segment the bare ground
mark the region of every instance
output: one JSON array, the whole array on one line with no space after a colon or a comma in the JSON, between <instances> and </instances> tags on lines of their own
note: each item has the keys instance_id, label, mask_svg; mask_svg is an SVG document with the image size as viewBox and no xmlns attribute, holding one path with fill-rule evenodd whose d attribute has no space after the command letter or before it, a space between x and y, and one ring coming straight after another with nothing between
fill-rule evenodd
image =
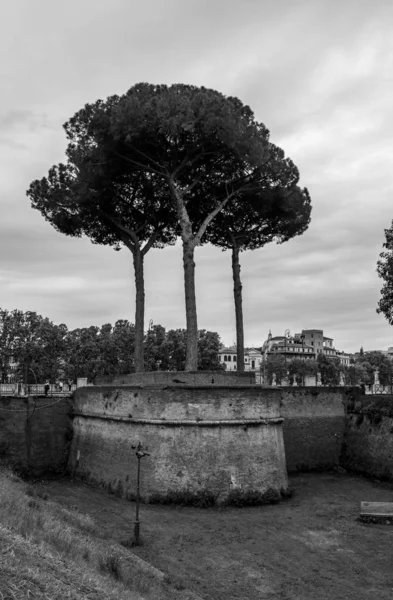
<instances>
[{"instance_id":1,"label":"bare ground","mask_svg":"<svg viewBox=\"0 0 393 600\"><path fill-rule=\"evenodd\" d=\"M240 599L245 600L278 599L293 600L393 600L393 526L365 524L356 521L361 501L393 501L393 486L353 476L334 474L302 474L290 478L296 493L294 497L277 505L245 508L203 509L149 505L141 505L141 529L144 545L134 550L139 556L167 574L167 579L176 589L189 588L206 600ZM135 504L90 487L80 482L65 479L40 483L53 500L92 516L104 536L114 544L132 535L135 510Z\"/></svg>"}]
</instances>

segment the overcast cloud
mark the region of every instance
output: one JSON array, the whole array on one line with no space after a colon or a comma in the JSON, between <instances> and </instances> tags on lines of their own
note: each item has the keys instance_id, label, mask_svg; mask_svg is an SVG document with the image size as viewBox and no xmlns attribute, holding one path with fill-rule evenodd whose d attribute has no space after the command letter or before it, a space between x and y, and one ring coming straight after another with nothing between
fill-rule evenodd
<instances>
[{"instance_id":1,"label":"overcast cloud","mask_svg":"<svg viewBox=\"0 0 393 600\"><path fill-rule=\"evenodd\" d=\"M261 345L271 328L273 335L282 335L285 329L320 328L343 350L384 349L393 344L392 330L382 316L375 313L382 283L375 271L385 232L393 218L392 194L393 130L393 5L391 0L150 0L72 0L62 3L51 0L14 0L3 7L0 28L1 81L0 110L0 306L9 309L33 310L71 328L114 322L121 317L134 321L134 291L131 255L91 244L87 239L70 239L56 232L30 205L25 193L31 181L46 175L50 167L63 159L67 141L61 125L86 103L124 92L136 82L201 84L240 98L270 130L272 141L282 147L300 169L300 184L309 189L313 204L312 221L307 233L283 245L273 245L241 255L244 290L245 336L247 345ZM230 254L206 245L196 250L199 327L218 331L226 344L235 340ZM181 250L179 246L149 252L146 258L146 318L170 328L185 327Z\"/></svg>"}]
</instances>

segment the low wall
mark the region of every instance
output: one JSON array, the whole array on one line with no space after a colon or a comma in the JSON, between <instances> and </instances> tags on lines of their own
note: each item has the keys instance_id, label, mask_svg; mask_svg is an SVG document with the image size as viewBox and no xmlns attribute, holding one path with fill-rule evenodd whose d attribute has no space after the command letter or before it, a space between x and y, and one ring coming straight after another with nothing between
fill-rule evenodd
<instances>
[{"instance_id":1,"label":"low wall","mask_svg":"<svg viewBox=\"0 0 393 600\"><path fill-rule=\"evenodd\" d=\"M366 395L357 397L348 407L345 431L345 438L342 448L341 465L348 470L362 474L366 476L384 480L393 481L393 396Z\"/></svg>"},{"instance_id":2,"label":"low wall","mask_svg":"<svg viewBox=\"0 0 393 600\"><path fill-rule=\"evenodd\" d=\"M72 420L70 415L72 404L70 397L63 397L55 400L47 397L39 397L35 399L31 397L22 398L18 397L1 397L0 402L0 460L15 467L23 473L35 476L62 471L66 467L72 433Z\"/></svg>"},{"instance_id":3,"label":"low wall","mask_svg":"<svg viewBox=\"0 0 393 600\"><path fill-rule=\"evenodd\" d=\"M345 405L347 388L339 387L282 387L281 415L284 419L283 428L286 457L288 472L326 470L337 467L344 436L345 420Z\"/></svg>"},{"instance_id":4,"label":"low wall","mask_svg":"<svg viewBox=\"0 0 393 600\"><path fill-rule=\"evenodd\" d=\"M256 381L255 372L248 372L242 373L226 371L204 371L186 372L164 371L151 371L153 372L135 373L125 375L107 376L97 376L94 382L95 385L149 385L153 384L168 385L204 385L211 384L228 386L231 385L255 385Z\"/></svg>"},{"instance_id":5,"label":"low wall","mask_svg":"<svg viewBox=\"0 0 393 600\"><path fill-rule=\"evenodd\" d=\"M143 459L141 488L145 500L164 500L179 494L208 495L218 502L225 501L233 492L265 494L269 490L285 493L288 486L280 409L280 388L262 389L256 386L124 386L99 386L80 388L75 394L74 435L70 458L70 468L76 474L126 497L135 498L137 460L133 446L141 442L152 455Z\"/></svg>"}]
</instances>

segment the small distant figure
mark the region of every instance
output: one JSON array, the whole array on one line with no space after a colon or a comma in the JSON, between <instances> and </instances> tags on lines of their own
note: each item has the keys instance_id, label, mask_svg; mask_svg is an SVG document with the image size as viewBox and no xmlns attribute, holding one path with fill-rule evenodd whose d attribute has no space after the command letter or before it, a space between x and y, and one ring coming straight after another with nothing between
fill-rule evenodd
<instances>
[{"instance_id":1,"label":"small distant figure","mask_svg":"<svg viewBox=\"0 0 393 600\"><path fill-rule=\"evenodd\" d=\"M48 380L46 380L44 387L45 392L45 396L49 396L48 395L50 388L50 384Z\"/></svg>"},{"instance_id":2,"label":"small distant figure","mask_svg":"<svg viewBox=\"0 0 393 600\"><path fill-rule=\"evenodd\" d=\"M366 394L366 387L364 382L363 381L360 385L361 389L363 394Z\"/></svg>"},{"instance_id":3,"label":"small distant figure","mask_svg":"<svg viewBox=\"0 0 393 600\"><path fill-rule=\"evenodd\" d=\"M63 383L60 379L59 384L59 391L62 392L63 390Z\"/></svg>"},{"instance_id":4,"label":"small distant figure","mask_svg":"<svg viewBox=\"0 0 393 600\"><path fill-rule=\"evenodd\" d=\"M72 381L70 380L69 379L68 384L69 391L71 391L72 385Z\"/></svg>"}]
</instances>

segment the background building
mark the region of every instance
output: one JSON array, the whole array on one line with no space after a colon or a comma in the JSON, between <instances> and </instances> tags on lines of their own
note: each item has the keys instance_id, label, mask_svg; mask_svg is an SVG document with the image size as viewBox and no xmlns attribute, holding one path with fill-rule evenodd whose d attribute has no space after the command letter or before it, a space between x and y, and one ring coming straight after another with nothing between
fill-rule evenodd
<instances>
[{"instance_id":1,"label":"background building","mask_svg":"<svg viewBox=\"0 0 393 600\"><path fill-rule=\"evenodd\" d=\"M301 333L295 333L292 337L288 331L288 336L277 336L273 337L270 331L267 339L262 346L262 354L265 359L269 355L281 355L289 360L295 358L317 360L319 353L329 358L338 358L341 364L346 365L350 365L350 355L342 351L338 351L335 347L333 338L328 337L323 335L323 330L319 329L303 329ZM393 355L393 347L392 349L392 357Z\"/></svg>"},{"instance_id":2,"label":"background building","mask_svg":"<svg viewBox=\"0 0 393 600\"><path fill-rule=\"evenodd\" d=\"M302 334L296 334L293 336L279 336L273 337L270 331L268 337L262 347L262 354L265 359L269 355L280 355L289 360L294 358L309 359L315 359L315 352L314 347L306 342L306 337Z\"/></svg>"},{"instance_id":3,"label":"background building","mask_svg":"<svg viewBox=\"0 0 393 600\"><path fill-rule=\"evenodd\" d=\"M237 370L237 352L236 347L226 347L222 348L218 354L220 364L225 365L225 369L229 371L233 371ZM245 371L259 371L262 360L262 355L259 349L250 348L252 349L245 349L244 360L244 365Z\"/></svg>"}]
</instances>

